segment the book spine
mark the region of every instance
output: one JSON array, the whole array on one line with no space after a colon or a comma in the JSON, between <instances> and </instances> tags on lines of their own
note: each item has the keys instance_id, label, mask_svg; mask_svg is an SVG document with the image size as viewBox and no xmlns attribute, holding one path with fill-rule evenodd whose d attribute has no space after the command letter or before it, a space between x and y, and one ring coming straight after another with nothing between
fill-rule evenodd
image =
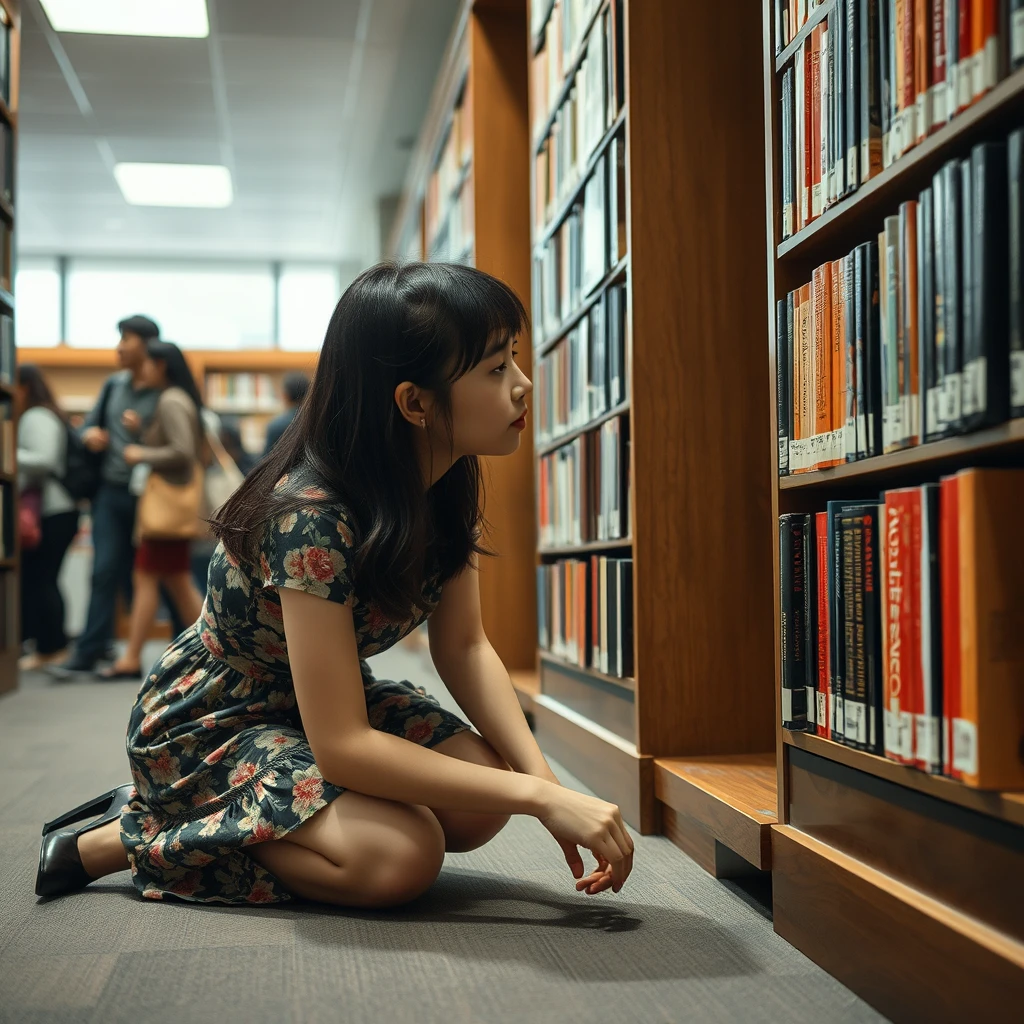
<instances>
[{"instance_id":1,"label":"book spine","mask_svg":"<svg viewBox=\"0 0 1024 1024\"><path fill-rule=\"evenodd\" d=\"M809 222L808 132L809 128L809 97L807 75L809 68L807 61L808 48L806 42L794 53L794 118L795 164L795 192L797 207L795 218L795 226L798 231Z\"/></svg>"},{"instance_id":2,"label":"book spine","mask_svg":"<svg viewBox=\"0 0 1024 1024\"><path fill-rule=\"evenodd\" d=\"M1000 37L1000 12L1001 0L972 0L971 11L971 30L972 46L975 56L973 68L972 99L977 99L997 84L1003 73L1004 60Z\"/></svg>"},{"instance_id":3,"label":"book spine","mask_svg":"<svg viewBox=\"0 0 1024 1024\"><path fill-rule=\"evenodd\" d=\"M917 238L917 201L911 200L901 204L899 209L900 229L900 265L899 276L901 300L903 380L901 387L901 406L903 414L903 444L909 446L920 444L920 349L918 311Z\"/></svg>"},{"instance_id":4,"label":"book spine","mask_svg":"<svg viewBox=\"0 0 1024 1024\"><path fill-rule=\"evenodd\" d=\"M825 446L825 441L831 429L831 314L830 264L822 264L814 269L811 285L813 363L812 367L814 391L813 434L815 445L815 454L812 468L817 468L827 461L827 449L824 457L822 453Z\"/></svg>"},{"instance_id":5,"label":"book spine","mask_svg":"<svg viewBox=\"0 0 1024 1024\"><path fill-rule=\"evenodd\" d=\"M941 752L942 664L942 650L940 622L941 610L939 567L939 484L926 484L921 489L921 560L920 577L921 701L918 712L915 742L916 764L919 769L933 774L941 772L942 762Z\"/></svg>"},{"instance_id":6,"label":"book spine","mask_svg":"<svg viewBox=\"0 0 1024 1024\"><path fill-rule=\"evenodd\" d=\"M632 677L634 673L633 584L633 559L625 558L620 561L620 574L619 602L620 612L620 676L624 678Z\"/></svg>"},{"instance_id":7,"label":"book spine","mask_svg":"<svg viewBox=\"0 0 1024 1024\"><path fill-rule=\"evenodd\" d=\"M831 684L829 604L829 570L827 512L817 512L814 517L817 560L816 565L817 593L817 640L818 670L816 690L815 722L817 735L831 738L830 715L831 709L829 700Z\"/></svg>"},{"instance_id":8,"label":"book spine","mask_svg":"<svg viewBox=\"0 0 1024 1024\"><path fill-rule=\"evenodd\" d=\"M943 125L947 119L946 110L947 91L946 84L946 0L931 0L931 56L930 99L931 119L928 131L934 131Z\"/></svg>"},{"instance_id":9,"label":"book spine","mask_svg":"<svg viewBox=\"0 0 1024 1024\"><path fill-rule=\"evenodd\" d=\"M823 168L822 107L823 86L822 81L822 56L826 40L824 22L815 27L810 36L809 63L810 67L809 84L810 101L809 120L809 151L808 155L810 170L810 206L809 221L821 216L823 206L822 191Z\"/></svg>"},{"instance_id":10,"label":"book spine","mask_svg":"<svg viewBox=\"0 0 1024 1024\"><path fill-rule=\"evenodd\" d=\"M1015 70L1024 65L1024 0L1010 0L1009 25L1009 60L1011 69Z\"/></svg>"},{"instance_id":11,"label":"book spine","mask_svg":"<svg viewBox=\"0 0 1024 1024\"><path fill-rule=\"evenodd\" d=\"M1022 167L1024 163L1024 129L1018 129L1010 133L1007 141L1008 159L1008 181L1009 319L1010 401L1012 417L1024 416L1024 203L1022 199ZM1021 6L1015 14L1022 14L1021 34L1024 35L1024 0L1020 0Z\"/></svg>"},{"instance_id":12,"label":"book spine","mask_svg":"<svg viewBox=\"0 0 1024 1024\"><path fill-rule=\"evenodd\" d=\"M863 660L865 680L864 688L868 704L868 748L871 753L881 754L883 745L883 666L881 620L881 602L885 599L880 585L882 541L880 515L881 505L872 503L862 511L862 541L863 575L861 587L863 610L860 620L863 628Z\"/></svg>"},{"instance_id":13,"label":"book spine","mask_svg":"<svg viewBox=\"0 0 1024 1024\"><path fill-rule=\"evenodd\" d=\"M960 679L961 671L960 622L959 505L959 476L945 476L940 482L940 578L942 609L941 619L942 647L942 741L943 773L955 779L961 775L953 763L953 728L960 715Z\"/></svg>"},{"instance_id":14,"label":"book spine","mask_svg":"<svg viewBox=\"0 0 1024 1024\"><path fill-rule=\"evenodd\" d=\"M972 322L970 359L965 350L964 369L964 420L968 429L1004 422L1008 417L1010 400L1008 329L1008 253L1009 247L1007 205L1008 191L1006 146L1001 142L988 142L975 145L971 155L973 193L971 207L972 232L971 259Z\"/></svg>"},{"instance_id":15,"label":"book spine","mask_svg":"<svg viewBox=\"0 0 1024 1024\"><path fill-rule=\"evenodd\" d=\"M883 398L882 379L882 356L879 266L879 250L876 242L868 242L863 246L865 303L866 317L864 338L866 429L865 433L866 457L882 454L882 402Z\"/></svg>"},{"instance_id":16,"label":"book spine","mask_svg":"<svg viewBox=\"0 0 1024 1024\"><path fill-rule=\"evenodd\" d=\"M909 535L909 515L904 491L888 491L884 496L885 538L884 542L885 588L882 610L884 669L883 683L884 705L884 752L886 757L904 763L912 762L913 715L909 693L912 687L908 653L910 643L910 579L905 573Z\"/></svg>"},{"instance_id":17,"label":"book spine","mask_svg":"<svg viewBox=\"0 0 1024 1024\"><path fill-rule=\"evenodd\" d=\"M956 112L964 110L970 105L973 99L973 86L975 55L972 47L971 30L971 6L979 0L959 0L958 35L957 98Z\"/></svg>"},{"instance_id":18,"label":"book spine","mask_svg":"<svg viewBox=\"0 0 1024 1024\"><path fill-rule=\"evenodd\" d=\"M934 403L929 405L928 440L937 440L948 433L945 415L946 318L947 314L945 214L946 195L944 175L941 170L933 176L932 190L932 228L933 242L932 253L934 301L933 308L933 331L934 335L932 372L934 384Z\"/></svg>"},{"instance_id":19,"label":"book spine","mask_svg":"<svg viewBox=\"0 0 1024 1024\"><path fill-rule=\"evenodd\" d=\"M789 238L794 232L793 216L794 210L793 190L794 180L793 160L794 156L793 117L793 84L794 70L789 66L784 73L782 82L781 113L782 153L782 193L783 199L781 233L783 239Z\"/></svg>"},{"instance_id":20,"label":"book spine","mask_svg":"<svg viewBox=\"0 0 1024 1024\"><path fill-rule=\"evenodd\" d=\"M846 414L846 348L844 296L845 268L844 259L831 262L830 346L831 352L830 381L831 385L830 404L831 410L830 465L835 466L845 461L844 442L844 426Z\"/></svg>"},{"instance_id":21,"label":"book spine","mask_svg":"<svg viewBox=\"0 0 1024 1024\"><path fill-rule=\"evenodd\" d=\"M806 571L804 538L808 516L789 514L779 517L780 543L781 673L782 680L781 697L782 726L786 728L801 731L806 728L807 714L805 703L807 674L806 655L807 644L806 627Z\"/></svg>"},{"instance_id":22,"label":"book spine","mask_svg":"<svg viewBox=\"0 0 1024 1024\"><path fill-rule=\"evenodd\" d=\"M860 245L853 252L853 270L854 276L853 289L855 362L854 369L855 391L854 399L855 419L855 447L857 460L867 456L867 444L866 431L867 427L865 377L866 370L865 335L869 300L865 276L865 245Z\"/></svg>"},{"instance_id":23,"label":"book spine","mask_svg":"<svg viewBox=\"0 0 1024 1024\"><path fill-rule=\"evenodd\" d=\"M962 184L959 161L951 160L942 169L945 200L944 223L945 272L944 293L945 333L944 421L947 433L958 433L962 430L961 415L961 397L965 292L964 283L968 278L965 273L962 228Z\"/></svg>"},{"instance_id":24,"label":"book spine","mask_svg":"<svg viewBox=\"0 0 1024 1024\"><path fill-rule=\"evenodd\" d=\"M858 569L862 569L862 562L857 553L859 538L853 515L841 514L837 518L837 530L839 535L841 556L842 618L838 623L843 634L843 649L844 737L847 744L858 749L866 749L868 744L868 720L865 678L857 673L857 599L860 592L858 585Z\"/></svg>"},{"instance_id":25,"label":"book spine","mask_svg":"<svg viewBox=\"0 0 1024 1024\"><path fill-rule=\"evenodd\" d=\"M831 722L832 738L845 741L845 705L844 674L845 664L843 578L841 535L837 518L839 510L839 502L829 502L827 509L827 524L829 555L829 586L830 622L829 631L830 653L830 682L832 711Z\"/></svg>"},{"instance_id":26,"label":"book spine","mask_svg":"<svg viewBox=\"0 0 1024 1024\"><path fill-rule=\"evenodd\" d=\"M894 0L878 0L878 15L876 37L878 41L878 71L882 169L887 168L891 162L892 99L894 84L892 78L890 61L892 48L891 30L892 26L891 11Z\"/></svg>"},{"instance_id":27,"label":"book spine","mask_svg":"<svg viewBox=\"0 0 1024 1024\"><path fill-rule=\"evenodd\" d=\"M904 431L902 415L903 378L902 373L903 368L899 270L900 224L898 216L889 216L884 220L884 284L879 282L884 291L883 361L884 365L883 376L884 403L883 410L883 445L886 453L898 450L903 446Z\"/></svg>"},{"instance_id":28,"label":"book spine","mask_svg":"<svg viewBox=\"0 0 1024 1024\"><path fill-rule=\"evenodd\" d=\"M776 337L777 341L776 375L778 458L778 476L785 476L789 474L789 448L790 442L788 426L788 412L791 402L789 390L788 368L791 362L787 359L786 343L788 336L787 311L788 302L785 298L777 301Z\"/></svg>"},{"instance_id":29,"label":"book spine","mask_svg":"<svg viewBox=\"0 0 1024 1024\"><path fill-rule=\"evenodd\" d=\"M933 226L934 222L933 195L930 187L920 193L918 204L917 243L918 322L920 353L918 361L920 378L921 410L920 439L924 441L935 440L939 435L937 410L938 406L938 392L936 378L935 326L935 286Z\"/></svg>"},{"instance_id":30,"label":"book spine","mask_svg":"<svg viewBox=\"0 0 1024 1024\"><path fill-rule=\"evenodd\" d=\"M859 81L857 90L860 120L860 146L859 175L861 183L875 176L882 168L882 131L879 72L879 41L878 0L859 0L859 34L860 58Z\"/></svg>"},{"instance_id":31,"label":"book spine","mask_svg":"<svg viewBox=\"0 0 1024 1024\"><path fill-rule=\"evenodd\" d=\"M931 131L933 114L931 101L932 53L934 43L932 37L933 23L932 0L915 0L914 11L914 84L916 92L916 107L915 114L916 142L920 143Z\"/></svg>"},{"instance_id":32,"label":"book spine","mask_svg":"<svg viewBox=\"0 0 1024 1024\"><path fill-rule=\"evenodd\" d=\"M974 202L972 163L970 157L966 157L959 164L961 188L960 192L961 296L961 310L960 325L961 335L958 422L959 431L963 432L971 429L968 410L974 410L973 374L981 370L982 364L972 365L979 356L975 334L977 322L974 312L974 227L972 221Z\"/></svg>"},{"instance_id":33,"label":"book spine","mask_svg":"<svg viewBox=\"0 0 1024 1024\"><path fill-rule=\"evenodd\" d=\"M858 347L857 324L857 296L855 274L855 253L851 252L840 261L842 266L842 290L844 369L844 408L845 414L843 424L844 446L844 457L846 462L856 461L858 457L857 426L859 407L857 403L857 371Z\"/></svg>"}]
</instances>

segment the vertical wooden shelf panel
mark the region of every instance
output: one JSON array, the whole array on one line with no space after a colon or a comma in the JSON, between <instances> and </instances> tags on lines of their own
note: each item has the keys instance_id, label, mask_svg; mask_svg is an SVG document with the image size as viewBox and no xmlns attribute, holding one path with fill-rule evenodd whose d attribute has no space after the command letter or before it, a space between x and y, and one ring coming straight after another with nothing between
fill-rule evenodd
<instances>
[{"instance_id":1,"label":"vertical wooden shelf panel","mask_svg":"<svg viewBox=\"0 0 1024 1024\"><path fill-rule=\"evenodd\" d=\"M771 463L773 594L764 607L774 608L778 821L772 832L774 930L893 1020L1010 1020L1024 998L1024 890L1017 882L1024 870L1024 829L1020 794L983 793L808 733L781 729L778 514L824 510L826 500L919 483L979 462L1020 464L1021 421L824 471L778 478L775 302L809 280L816 265L847 255L858 242L877 237L882 218L913 197L947 159L964 156L981 136L1002 134L1019 121L1024 72L1016 71L982 99L784 244L781 235L781 76L793 48L777 60L774 39L774 0L763 0L763 95L765 119L768 279L767 327L769 340L769 413L761 437ZM835 4L820 16L833 16Z\"/></svg>"}]
</instances>

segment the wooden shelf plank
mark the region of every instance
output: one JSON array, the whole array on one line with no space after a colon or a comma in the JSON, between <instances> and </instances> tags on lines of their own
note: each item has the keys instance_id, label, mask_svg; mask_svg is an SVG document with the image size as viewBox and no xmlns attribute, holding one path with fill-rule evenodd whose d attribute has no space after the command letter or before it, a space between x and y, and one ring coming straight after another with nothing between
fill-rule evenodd
<instances>
[{"instance_id":1,"label":"wooden shelf plank","mask_svg":"<svg viewBox=\"0 0 1024 1024\"><path fill-rule=\"evenodd\" d=\"M801 27L794 38L782 51L776 58L775 65L776 71L781 71L794 55L816 26L831 13L834 6L834 0L825 0L825 2L810 12L806 22Z\"/></svg>"},{"instance_id":2,"label":"wooden shelf plank","mask_svg":"<svg viewBox=\"0 0 1024 1024\"><path fill-rule=\"evenodd\" d=\"M1013 73L978 101L861 187L777 247L778 260L818 261L869 239L873 231L880 227L883 215L895 213L900 201L917 197L920 190L929 184L934 173L950 158L965 153L969 145L990 133L996 126L1017 124L1024 106L1024 67Z\"/></svg>"},{"instance_id":3,"label":"wooden shelf plank","mask_svg":"<svg viewBox=\"0 0 1024 1024\"><path fill-rule=\"evenodd\" d=\"M17 564L17 560L12 557L0 559L0 570L10 570L16 568Z\"/></svg>"},{"instance_id":4,"label":"wooden shelf plank","mask_svg":"<svg viewBox=\"0 0 1024 1024\"><path fill-rule=\"evenodd\" d=\"M943 776L932 775L873 754L857 750L813 734L790 731L783 729L783 741L787 744L925 794L1007 822L1024 826L1024 792L1000 792L977 790Z\"/></svg>"},{"instance_id":5,"label":"wooden shelf plank","mask_svg":"<svg viewBox=\"0 0 1024 1024\"><path fill-rule=\"evenodd\" d=\"M761 870L769 870L771 865L771 826L777 822L776 760L774 752L758 754L737 754L655 758L655 781L657 798L680 814L694 821L715 839Z\"/></svg>"},{"instance_id":6,"label":"wooden shelf plank","mask_svg":"<svg viewBox=\"0 0 1024 1024\"><path fill-rule=\"evenodd\" d=\"M600 672L592 668L580 666L549 651L541 649L538 653L541 661L546 662L558 668L587 676L605 683L620 687L627 690L635 691L635 680L631 677L619 677Z\"/></svg>"},{"instance_id":7,"label":"wooden shelf plank","mask_svg":"<svg viewBox=\"0 0 1024 1024\"><path fill-rule=\"evenodd\" d=\"M573 556L590 553L597 553L619 549L631 548L633 543L632 537L620 538L622 539L589 541L573 545L547 546L538 548L538 554L542 556Z\"/></svg>"},{"instance_id":8,"label":"wooden shelf plank","mask_svg":"<svg viewBox=\"0 0 1024 1024\"><path fill-rule=\"evenodd\" d=\"M581 426L568 431L551 440L537 446L535 453L538 458L551 453L571 442L581 435L597 429L606 422L620 415L628 413L631 403L627 399Z\"/></svg>"},{"instance_id":9,"label":"wooden shelf plank","mask_svg":"<svg viewBox=\"0 0 1024 1024\"><path fill-rule=\"evenodd\" d=\"M778 478L780 491L826 486L836 482L872 483L896 476L906 476L907 471L917 469L939 472L967 465L971 458L987 456L997 453L1024 453L1024 418L1018 418L997 426L969 434L961 435L827 469Z\"/></svg>"}]
</instances>

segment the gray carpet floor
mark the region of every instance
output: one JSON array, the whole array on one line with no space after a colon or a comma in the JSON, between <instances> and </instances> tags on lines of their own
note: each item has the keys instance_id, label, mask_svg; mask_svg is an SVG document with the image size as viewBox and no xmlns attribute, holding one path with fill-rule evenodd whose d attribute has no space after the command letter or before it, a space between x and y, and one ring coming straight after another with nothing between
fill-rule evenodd
<instances>
[{"instance_id":1,"label":"gray carpet floor","mask_svg":"<svg viewBox=\"0 0 1024 1024\"><path fill-rule=\"evenodd\" d=\"M128 779L123 737L137 683L54 683L44 676L26 673L20 688L0 701L0 1020L19 1024L151 1022L384 1022L607 1024L614 1022L820 1022L882 1022L879 1015L773 932L765 894L711 879L665 837L632 834L636 848L633 873L621 893L581 896L554 840L534 818L519 815L482 850L448 855L441 877L422 898L401 908L374 912L302 904L241 908L142 901L123 872L49 903L38 903L32 892L42 821ZM377 676L421 682L446 705L458 711L423 654L400 647L372 660ZM584 792L591 791L550 758L561 783Z\"/></svg>"}]
</instances>

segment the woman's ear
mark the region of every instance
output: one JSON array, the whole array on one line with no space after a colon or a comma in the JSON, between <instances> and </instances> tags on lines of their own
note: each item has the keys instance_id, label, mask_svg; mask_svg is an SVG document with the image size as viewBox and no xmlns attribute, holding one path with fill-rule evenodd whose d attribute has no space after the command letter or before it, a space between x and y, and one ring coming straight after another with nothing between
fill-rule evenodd
<instances>
[{"instance_id":1,"label":"woman's ear","mask_svg":"<svg viewBox=\"0 0 1024 1024\"><path fill-rule=\"evenodd\" d=\"M430 391L423 389L409 381L404 381L396 387L394 396L397 407L404 419L418 429L424 429L432 423L432 416L434 409L434 395Z\"/></svg>"}]
</instances>

